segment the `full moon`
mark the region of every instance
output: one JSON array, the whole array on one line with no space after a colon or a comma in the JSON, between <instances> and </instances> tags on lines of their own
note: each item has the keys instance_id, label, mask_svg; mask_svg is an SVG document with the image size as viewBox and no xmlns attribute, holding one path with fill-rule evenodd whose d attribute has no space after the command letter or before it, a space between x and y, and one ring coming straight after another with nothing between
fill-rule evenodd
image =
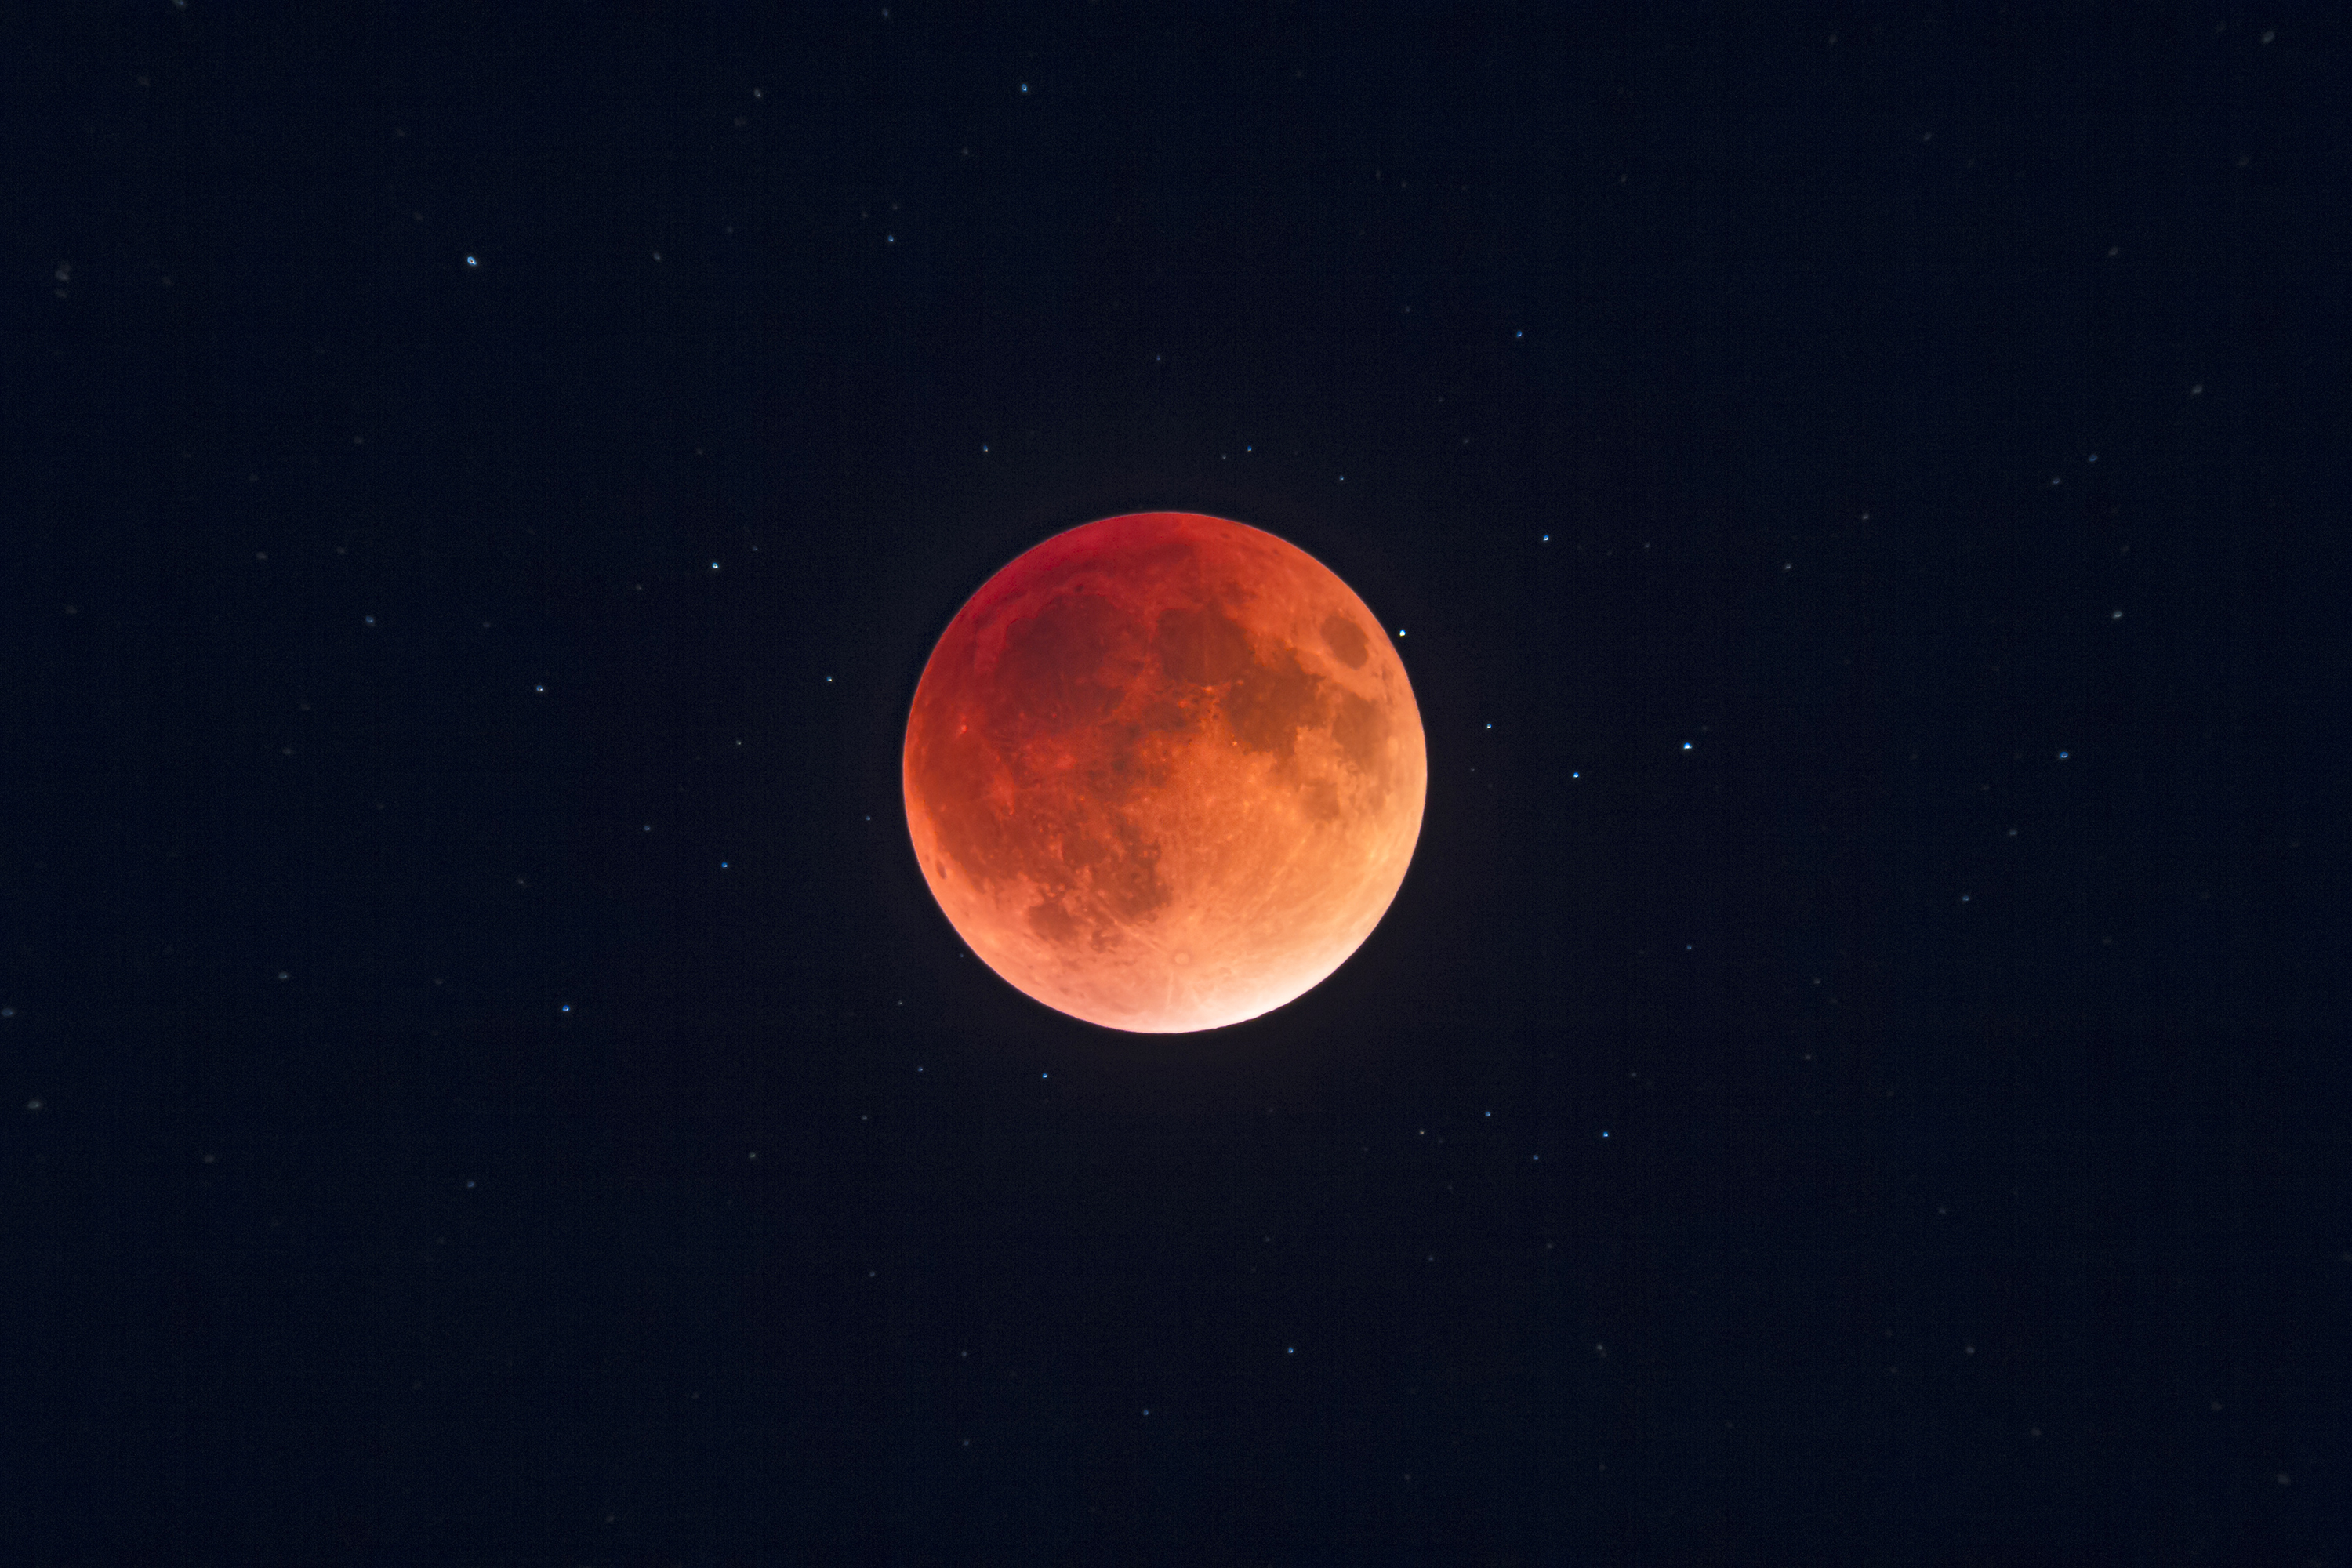
<instances>
[{"instance_id":1,"label":"full moon","mask_svg":"<svg viewBox=\"0 0 2352 1568\"><path fill-rule=\"evenodd\" d=\"M1163 511L1106 518L1046 539L998 571L954 616L926 663L908 719L901 768L911 843L932 893L971 952L1019 991L1068 1016L1124 1031L1174 1034L1236 1024L1287 1004L1327 978L1364 942L1397 894L1418 839L1427 784L1423 728L1402 661L1377 618L1337 574L1292 543L1234 521Z\"/></svg>"}]
</instances>

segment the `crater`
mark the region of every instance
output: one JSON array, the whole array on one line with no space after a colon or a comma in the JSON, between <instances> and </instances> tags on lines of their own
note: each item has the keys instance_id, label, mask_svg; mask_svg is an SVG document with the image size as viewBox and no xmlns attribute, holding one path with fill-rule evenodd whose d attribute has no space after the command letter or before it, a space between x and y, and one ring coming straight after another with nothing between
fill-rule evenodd
<instances>
[{"instance_id":1,"label":"crater","mask_svg":"<svg viewBox=\"0 0 2352 1568\"><path fill-rule=\"evenodd\" d=\"M1369 644L1366 635L1355 622L1343 615L1335 613L1325 619L1320 627L1321 636L1326 646L1343 664L1351 668L1362 668L1369 655Z\"/></svg>"}]
</instances>

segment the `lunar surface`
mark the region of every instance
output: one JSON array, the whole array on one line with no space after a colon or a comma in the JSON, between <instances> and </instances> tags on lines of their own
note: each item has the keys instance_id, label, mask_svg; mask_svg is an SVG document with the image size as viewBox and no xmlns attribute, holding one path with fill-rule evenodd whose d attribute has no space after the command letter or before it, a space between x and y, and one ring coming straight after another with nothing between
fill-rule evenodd
<instances>
[{"instance_id":1,"label":"lunar surface","mask_svg":"<svg viewBox=\"0 0 2352 1568\"><path fill-rule=\"evenodd\" d=\"M1423 731L1403 666L1379 621L1338 575L1285 540L1231 521L1189 513L1141 513L1100 520L1046 540L1001 569L957 614L927 662L909 717L903 756L904 799L912 844L933 895L972 952L1015 988L1058 1011L1111 1028L1158 1034L1236 1024L1287 1004L1327 978L1364 942L1398 892L1418 838L1427 783Z\"/></svg>"}]
</instances>

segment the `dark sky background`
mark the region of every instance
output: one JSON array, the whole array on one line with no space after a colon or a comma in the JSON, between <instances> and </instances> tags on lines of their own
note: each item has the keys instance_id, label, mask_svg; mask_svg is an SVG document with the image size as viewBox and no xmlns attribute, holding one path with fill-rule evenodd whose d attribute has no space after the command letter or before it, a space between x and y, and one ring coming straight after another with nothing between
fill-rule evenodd
<instances>
[{"instance_id":1,"label":"dark sky background","mask_svg":"<svg viewBox=\"0 0 2352 1568\"><path fill-rule=\"evenodd\" d=\"M11 1562L62 1563L2341 1562L2352 1243L2345 1197L2341 674L2347 228L2347 37L2315 6L1024 7L141 4L25 18L5 162L5 951L0 951L0 1480ZM1432 779L1417 859L1386 921L1339 973L1277 1014L1201 1037L1119 1036L1044 1010L967 957L913 864L898 796L898 742L923 658L966 595L1050 532L1135 509L1209 510L1279 532L1336 569L1396 631L1427 730Z\"/></svg>"}]
</instances>

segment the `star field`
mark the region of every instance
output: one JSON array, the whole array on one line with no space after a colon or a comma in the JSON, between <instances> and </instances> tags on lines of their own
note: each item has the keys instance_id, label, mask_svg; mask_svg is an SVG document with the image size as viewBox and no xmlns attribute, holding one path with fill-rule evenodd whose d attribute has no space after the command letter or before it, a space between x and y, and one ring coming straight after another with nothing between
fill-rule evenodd
<instances>
[{"instance_id":1,"label":"star field","mask_svg":"<svg viewBox=\"0 0 2352 1568\"><path fill-rule=\"evenodd\" d=\"M2340 1382L2326 1363L2352 1277L2336 1186L2341 808L2331 739L2344 204L2331 142L2343 29L2317 15L1533 14L965 15L930 6L317 16L182 1L28 23L7 309L19 399L6 570L13 836L0 1021L6 1268L22 1312L15 1538L26 1561L2326 1561ZM954 612L1005 561L1075 523L1140 510L1200 510L1278 533L1332 567L1391 633L1427 729L1428 816L1396 903L1353 959L1296 1003L1232 1029L1138 1045L1032 1004L963 949L911 858L899 763L915 680Z\"/></svg>"}]
</instances>

